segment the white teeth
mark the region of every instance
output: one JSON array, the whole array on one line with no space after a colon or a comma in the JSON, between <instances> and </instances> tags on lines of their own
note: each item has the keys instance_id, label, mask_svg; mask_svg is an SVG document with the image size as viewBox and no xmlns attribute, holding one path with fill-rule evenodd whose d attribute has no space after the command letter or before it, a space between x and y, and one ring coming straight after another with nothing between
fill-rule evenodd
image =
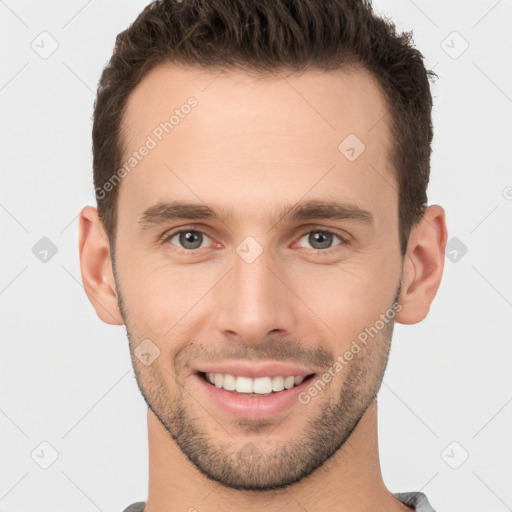
<instances>
[{"instance_id":1,"label":"white teeth","mask_svg":"<svg viewBox=\"0 0 512 512\"><path fill-rule=\"evenodd\" d=\"M272 391L272 379L269 377L260 377L255 379L254 378L253 392L255 393L262 394L271 393Z\"/></svg>"},{"instance_id":2,"label":"white teeth","mask_svg":"<svg viewBox=\"0 0 512 512\"><path fill-rule=\"evenodd\" d=\"M223 386L223 382L224 378L223 374L215 374L214 377L214 382L215 386L219 388Z\"/></svg>"},{"instance_id":3,"label":"white teeth","mask_svg":"<svg viewBox=\"0 0 512 512\"><path fill-rule=\"evenodd\" d=\"M272 379L272 390L275 392L282 391L284 388L284 377L281 376L277 376Z\"/></svg>"},{"instance_id":4,"label":"white teeth","mask_svg":"<svg viewBox=\"0 0 512 512\"><path fill-rule=\"evenodd\" d=\"M287 389L289 389L293 387L294 385L294 376L289 376L284 379L284 387Z\"/></svg>"},{"instance_id":5,"label":"white teeth","mask_svg":"<svg viewBox=\"0 0 512 512\"><path fill-rule=\"evenodd\" d=\"M235 391L241 393L245 393L268 394L272 392L277 392L289 389L303 382L305 377L301 376L293 376L259 377L254 379L242 376L235 376L231 374L225 374L206 372L206 379L218 388L222 388L231 391Z\"/></svg>"},{"instance_id":6,"label":"white teeth","mask_svg":"<svg viewBox=\"0 0 512 512\"><path fill-rule=\"evenodd\" d=\"M236 380L234 376L230 374L224 374L224 377L223 388L229 391L234 391L236 388Z\"/></svg>"},{"instance_id":7,"label":"white teeth","mask_svg":"<svg viewBox=\"0 0 512 512\"><path fill-rule=\"evenodd\" d=\"M236 391L240 393L252 393L253 391L253 379L247 377L243 377L239 376L236 379Z\"/></svg>"}]
</instances>

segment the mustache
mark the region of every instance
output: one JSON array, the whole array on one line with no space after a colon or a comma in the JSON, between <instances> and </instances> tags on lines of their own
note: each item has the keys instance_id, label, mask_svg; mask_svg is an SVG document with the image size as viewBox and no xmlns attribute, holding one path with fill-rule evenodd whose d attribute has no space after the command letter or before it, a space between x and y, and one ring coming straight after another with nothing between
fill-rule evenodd
<instances>
[{"instance_id":1,"label":"mustache","mask_svg":"<svg viewBox=\"0 0 512 512\"><path fill-rule=\"evenodd\" d=\"M183 367L188 368L192 362L213 363L220 363L227 360L266 361L275 361L291 363L307 366L314 366L320 368L329 368L334 364L335 358L332 352L321 346L308 346L294 339L270 338L260 343L251 343L230 341L223 343L188 342L177 354L175 360L175 367L176 371Z\"/></svg>"}]
</instances>

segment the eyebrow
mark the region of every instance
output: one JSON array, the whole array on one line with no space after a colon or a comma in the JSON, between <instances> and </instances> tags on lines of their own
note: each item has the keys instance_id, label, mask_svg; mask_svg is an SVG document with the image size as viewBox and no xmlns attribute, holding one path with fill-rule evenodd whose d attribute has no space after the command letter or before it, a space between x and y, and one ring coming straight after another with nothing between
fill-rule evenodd
<instances>
[{"instance_id":1,"label":"eyebrow","mask_svg":"<svg viewBox=\"0 0 512 512\"><path fill-rule=\"evenodd\" d=\"M284 222L302 221L315 219L352 220L371 226L375 223L373 213L351 203L342 203L334 201L327 201L311 200L293 205L284 205L274 220L274 225ZM146 209L140 216L137 222L140 230L152 226L156 226L177 220L219 220L224 223L228 222L236 216L234 211L218 206L209 206L205 204L181 201L174 201L170 202L159 203Z\"/></svg>"}]
</instances>

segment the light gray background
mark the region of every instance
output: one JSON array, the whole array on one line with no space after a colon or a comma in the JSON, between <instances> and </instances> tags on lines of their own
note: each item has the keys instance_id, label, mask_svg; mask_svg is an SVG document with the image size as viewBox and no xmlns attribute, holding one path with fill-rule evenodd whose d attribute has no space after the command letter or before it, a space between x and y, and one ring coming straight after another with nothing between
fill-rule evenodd
<instances>
[{"instance_id":1,"label":"light gray background","mask_svg":"<svg viewBox=\"0 0 512 512\"><path fill-rule=\"evenodd\" d=\"M81 285L77 247L79 210L86 204L95 205L92 193L91 119L94 94L101 71L111 54L116 34L128 26L145 5L146 1L0 1L0 131L1 157L0 218L2 229L0 292L2 354L0 358L0 511L120 511L130 503L146 499L148 479L146 408L135 382L124 328L105 325L98 319ZM391 17L402 31L413 29L416 44L440 78L433 85L435 130L429 203L445 207L450 241L443 280L428 317L418 325L396 325L391 357L380 394L380 448L384 480L392 492L423 490L437 511L503 512L512 508L511 432L512 428L511 339L512 318L511 223L512 216L511 127L512 103L512 1L394 1L374 3L376 10ZM58 252L43 262L31 250L45 236L56 246ZM38 53L51 50L52 38L59 42L56 52L44 59ZM51 463L52 449L59 453L57 460L46 470L39 466Z\"/></svg>"}]
</instances>

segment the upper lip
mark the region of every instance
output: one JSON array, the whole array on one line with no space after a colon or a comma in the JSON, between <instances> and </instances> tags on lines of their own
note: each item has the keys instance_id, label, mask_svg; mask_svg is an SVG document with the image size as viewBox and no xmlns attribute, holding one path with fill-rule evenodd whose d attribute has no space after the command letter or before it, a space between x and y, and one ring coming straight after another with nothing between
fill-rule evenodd
<instances>
[{"instance_id":1,"label":"upper lip","mask_svg":"<svg viewBox=\"0 0 512 512\"><path fill-rule=\"evenodd\" d=\"M316 372L314 370L299 366L275 362L270 362L257 364L249 362L238 362L229 363L215 363L198 365L195 369L198 372L205 372L226 374L230 374L236 376L243 376L253 378L263 377L290 376L301 376L305 377Z\"/></svg>"}]
</instances>

